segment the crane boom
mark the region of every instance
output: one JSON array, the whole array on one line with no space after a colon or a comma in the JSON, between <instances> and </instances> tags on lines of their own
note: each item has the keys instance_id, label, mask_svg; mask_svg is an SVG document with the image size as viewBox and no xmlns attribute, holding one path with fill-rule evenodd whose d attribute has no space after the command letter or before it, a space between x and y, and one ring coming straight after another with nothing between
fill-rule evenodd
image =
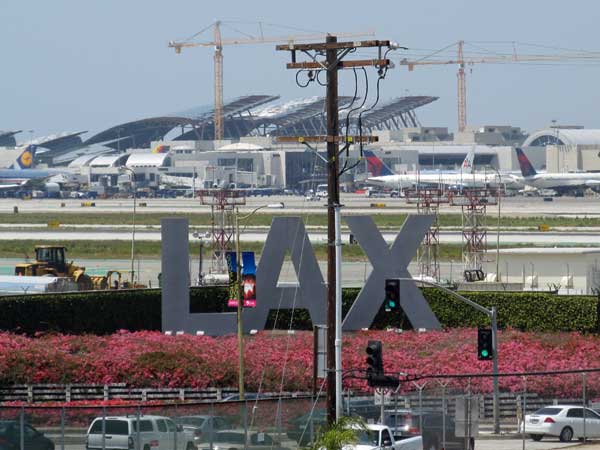
<instances>
[{"instance_id":1,"label":"crane boom","mask_svg":"<svg viewBox=\"0 0 600 450\"><path fill-rule=\"evenodd\" d=\"M466 129L467 121L466 113L467 109L466 98L466 77L465 68L467 65L482 64L496 64L530 62L549 62L572 61L577 62L600 61L600 52L576 52L556 54L530 54L518 55L516 52L512 55L499 55L479 57L464 57L464 46L465 42L461 40L457 44L457 58L444 60L428 60L426 59L414 60L403 59L399 61L399 65L407 67L409 71L413 71L416 66L451 65L458 65L457 78L457 99L458 121L458 131L461 132Z\"/></svg>"},{"instance_id":2,"label":"crane boom","mask_svg":"<svg viewBox=\"0 0 600 450\"><path fill-rule=\"evenodd\" d=\"M262 32L262 25L260 28L260 36L241 39L222 39L221 32L221 21L216 21L213 25L213 40L208 42L172 41L168 42L168 47L174 49L178 55L183 48L204 47L214 47L214 136L215 140L221 140L224 136L223 105L223 46L230 45L249 45L270 43L302 41L308 40L325 39L326 33L316 34L295 35L271 37L265 37ZM339 37L353 37L374 35L374 31L369 31L365 33L335 33Z\"/></svg>"}]
</instances>

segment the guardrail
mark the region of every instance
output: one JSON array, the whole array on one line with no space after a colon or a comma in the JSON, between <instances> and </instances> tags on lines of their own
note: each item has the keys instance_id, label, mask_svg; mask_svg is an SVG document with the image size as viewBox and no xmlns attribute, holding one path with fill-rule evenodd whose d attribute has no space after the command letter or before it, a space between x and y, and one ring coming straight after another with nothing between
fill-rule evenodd
<instances>
[{"instance_id":1,"label":"guardrail","mask_svg":"<svg viewBox=\"0 0 600 450\"><path fill-rule=\"evenodd\" d=\"M239 393L236 388L207 388L203 389L187 388L138 388L128 387L124 384L93 385L87 384L71 384L63 385L57 384L0 386L0 402L25 402L29 403L48 402L60 402L83 401L87 400L104 401L116 399L142 402L160 400L197 401L213 402L222 400L228 396Z\"/></svg>"}]
</instances>

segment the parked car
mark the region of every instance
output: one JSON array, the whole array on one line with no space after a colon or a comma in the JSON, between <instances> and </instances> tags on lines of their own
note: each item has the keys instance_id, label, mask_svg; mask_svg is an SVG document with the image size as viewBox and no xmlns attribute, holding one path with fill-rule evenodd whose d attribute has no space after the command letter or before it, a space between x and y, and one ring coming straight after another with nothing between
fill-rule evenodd
<instances>
[{"instance_id":1,"label":"parked car","mask_svg":"<svg viewBox=\"0 0 600 450\"><path fill-rule=\"evenodd\" d=\"M184 430L181 425L177 426L174 421L169 418L161 416L143 415L139 416L139 433L138 429L138 415L114 416L104 418L98 417L93 420L87 432L86 445L87 450L103 448L103 421L104 423L104 448L110 450L129 450L138 448L142 450L173 450L175 442L177 450L196 450L192 432ZM137 441L139 435L139 448Z\"/></svg>"},{"instance_id":2,"label":"parked car","mask_svg":"<svg viewBox=\"0 0 600 450\"><path fill-rule=\"evenodd\" d=\"M15 420L0 420L0 450L19 450L21 441L20 426L20 422ZM44 434L25 422L24 427L24 448L27 450L54 450L55 446L52 440L44 436Z\"/></svg>"},{"instance_id":3,"label":"parked car","mask_svg":"<svg viewBox=\"0 0 600 450\"><path fill-rule=\"evenodd\" d=\"M586 437L596 438L600 436L600 415L591 409L580 406L568 405L553 405L542 408L530 415L526 415L524 423L525 428L524 431L535 441L539 441L546 436L552 436L557 437L563 442L567 442L584 437L584 413L585 415L585 433Z\"/></svg>"},{"instance_id":4,"label":"parked car","mask_svg":"<svg viewBox=\"0 0 600 450\"><path fill-rule=\"evenodd\" d=\"M230 430L223 430L219 431L213 435L212 444L212 449L237 450L290 450L289 448L281 446L281 442L277 439L275 435L263 432L248 431L246 440L246 431L243 429L234 429ZM202 441L198 446L198 450L211 450L211 442L208 436L203 436Z\"/></svg>"},{"instance_id":5,"label":"parked car","mask_svg":"<svg viewBox=\"0 0 600 450\"><path fill-rule=\"evenodd\" d=\"M232 428L232 424L228 418L220 416L202 415L191 415L187 416L182 416L174 418L175 422L183 427L184 431L188 431L193 435L194 441L196 444L205 436L210 436L211 430L213 434L220 430Z\"/></svg>"},{"instance_id":6,"label":"parked car","mask_svg":"<svg viewBox=\"0 0 600 450\"><path fill-rule=\"evenodd\" d=\"M423 448L427 450L438 450L443 448L446 450L473 450L475 444L473 436L466 441L464 437L456 436L456 425L453 417L449 415L443 416L441 411L416 411L408 409L399 409L384 411L384 423L390 427L395 438L396 439L413 436L422 436L423 440Z\"/></svg>"}]
</instances>

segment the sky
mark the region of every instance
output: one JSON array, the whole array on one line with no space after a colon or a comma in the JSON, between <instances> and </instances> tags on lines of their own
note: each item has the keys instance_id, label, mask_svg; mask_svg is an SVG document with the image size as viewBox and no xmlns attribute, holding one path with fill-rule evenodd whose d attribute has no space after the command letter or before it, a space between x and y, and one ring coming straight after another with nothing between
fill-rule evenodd
<instances>
[{"instance_id":1,"label":"sky","mask_svg":"<svg viewBox=\"0 0 600 450\"><path fill-rule=\"evenodd\" d=\"M596 32L600 3L590 0L539 0L517 1L427 0L409 1L304 0L300 3L283 0L158 1L153 0L5 0L0 3L0 53L2 60L0 80L0 130L22 129L21 140L63 131L89 131L87 136L119 123L176 112L213 103L213 77L212 48L198 47L183 50L179 55L167 47L168 41L187 38L219 19L242 31L256 33L257 27L247 22L261 22L289 27L264 26L264 33L277 36L313 32L351 33L373 30L377 39L391 39L411 49L406 54L423 55L461 40L478 43L464 47L480 53L510 49L513 45L496 42L517 42L572 49L600 50ZM600 62L581 65L572 64L478 64L467 68L467 120L470 125L515 125L531 132L549 125L553 121L599 129ZM314 83L304 90L296 85L294 71L286 70L287 52L275 52L274 43L250 46L228 46L224 48L224 93L226 100L248 94L281 95L283 100L324 94L324 88ZM381 83L381 100L406 95L438 95L440 100L416 111L423 126L441 126L456 130L456 65L421 66L410 72L397 64ZM341 94L352 95L355 87L352 73L341 76ZM518 52L531 53L541 49L517 45ZM370 70L370 94L374 93L375 71ZM224 37L241 37L229 28L223 30ZM390 55L395 62L406 56L400 51ZM359 94L365 91L359 84Z\"/></svg>"}]
</instances>

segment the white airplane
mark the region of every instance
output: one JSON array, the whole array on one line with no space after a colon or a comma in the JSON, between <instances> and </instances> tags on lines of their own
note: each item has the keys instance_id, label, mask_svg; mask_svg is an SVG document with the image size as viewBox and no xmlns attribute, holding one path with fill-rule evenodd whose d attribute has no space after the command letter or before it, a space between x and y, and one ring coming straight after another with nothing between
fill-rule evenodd
<instances>
[{"instance_id":1,"label":"white airplane","mask_svg":"<svg viewBox=\"0 0 600 450\"><path fill-rule=\"evenodd\" d=\"M516 148L517 156L522 175L522 181L527 185L539 190L544 189L550 189L555 191L560 195L581 192L587 188L591 188L595 190L600 190L600 173L583 172L573 173L538 173L533 167L531 163L521 148Z\"/></svg>"},{"instance_id":2,"label":"white airplane","mask_svg":"<svg viewBox=\"0 0 600 450\"><path fill-rule=\"evenodd\" d=\"M371 151L367 150L364 153L368 163L368 169L374 176L367 178L366 183L371 185L396 189L412 188L418 186L441 186L460 189L460 188L495 187L503 186L516 189L518 181L511 175L493 172L477 173L473 171L474 149L471 149L463 162L459 171L442 171L414 172L403 174L396 174Z\"/></svg>"}]
</instances>

